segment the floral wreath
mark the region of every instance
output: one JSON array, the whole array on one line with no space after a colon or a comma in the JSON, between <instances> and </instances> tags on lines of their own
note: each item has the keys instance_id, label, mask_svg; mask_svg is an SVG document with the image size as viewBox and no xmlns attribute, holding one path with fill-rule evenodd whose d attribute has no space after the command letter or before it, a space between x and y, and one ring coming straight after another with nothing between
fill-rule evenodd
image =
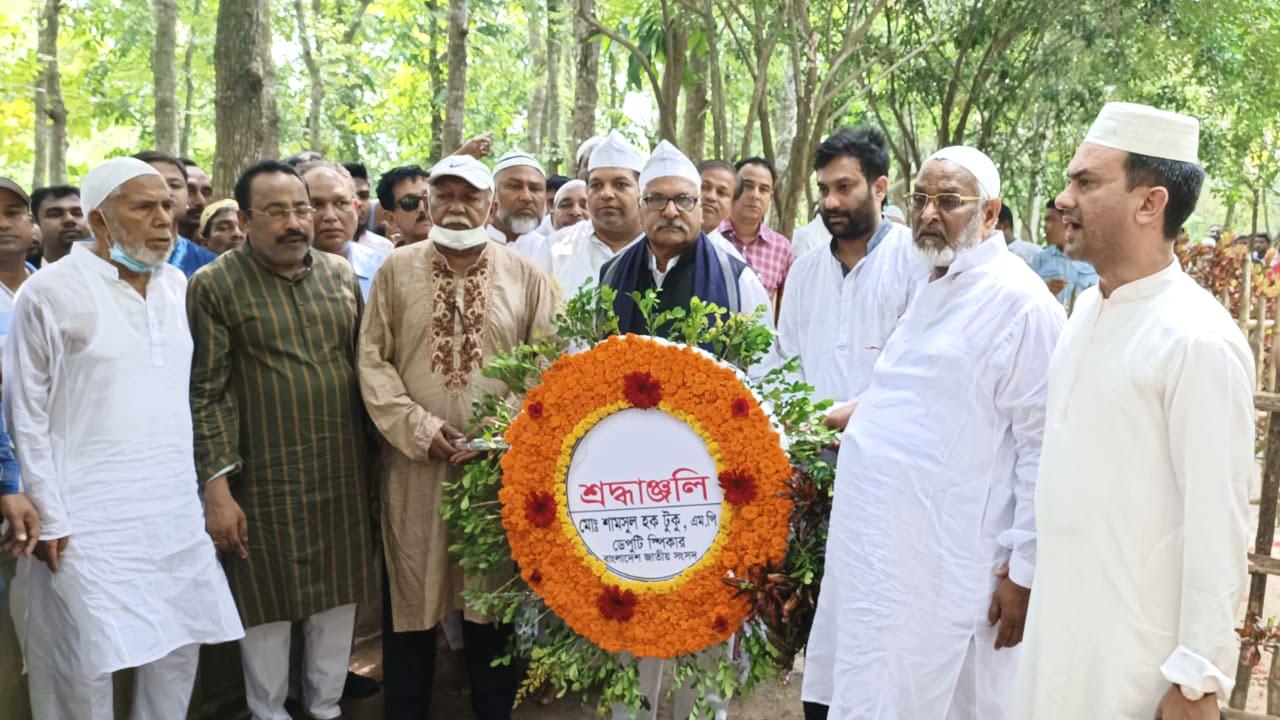
<instances>
[{"instance_id":1,"label":"floral wreath","mask_svg":"<svg viewBox=\"0 0 1280 720\"><path fill-rule=\"evenodd\" d=\"M781 562L786 552L792 503L787 493L792 467L767 411L734 371L698 349L632 335L612 337L588 350L563 357L542 374L541 384L527 393L522 410L504 436L511 447L502 461L502 518L512 553L523 578L568 626L608 651L663 658L694 652L728 639L748 617L751 605L723 580L747 576L751 567ZM723 497L719 530L707 553L672 580L652 582L628 580L613 574L584 544L570 517L566 495L568 468L577 443L602 419L627 408L660 410L681 420L703 440L714 462Z\"/></svg>"},{"instance_id":2,"label":"floral wreath","mask_svg":"<svg viewBox=\"0 0 1280 720\"><path fill-rule=\"evenodd\" d=\"M464 596L471 610L517 627L510 653L498 662L525 661L529 666L516 703L550 682L563 692L584 692L602 713L617 704L640 709L648 702L637 681L639 656L673 658L675 682L695 691L694 712L707 713L711 695L727 700L788 672L808 637L821 578L835 469L820 456L835 434L821 425L829 403L813 403L810 387L796 381L794 360L749 383L737 369L756 365L768 351L774 335L760 320L765 309L737 315L694 297L687 306L658 312L657 290L631 294L652 337L660 327L673 342L635 335L619 336L612 288L583 289L556 319L556 336L494 356L482 372L506 385L506 395L489 394L474 403L471 448L490 450L467 465L459 481L446 483L442 512L452 538L450 550L469 577ZM567 478L574 447L598 423L614 413L631 409L662 411L684 423L698 437L713 462L721 497L718 528L707 552L679 574L660 582L629 582L615 575L588 551L568 516ZM696 651L734 636L733 651L709 657Z\"/></svg>"}]
</instances>

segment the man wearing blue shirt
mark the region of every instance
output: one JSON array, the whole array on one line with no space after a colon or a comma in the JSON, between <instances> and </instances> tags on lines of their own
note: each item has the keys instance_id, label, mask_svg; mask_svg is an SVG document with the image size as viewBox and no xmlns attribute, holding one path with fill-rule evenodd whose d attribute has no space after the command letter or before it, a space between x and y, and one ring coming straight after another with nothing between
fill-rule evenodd
<instances>
[{"instance_id":1,"label":"man wearing blue shirt","mask_svg":"<svg viewBox=\"0 0 1280 720\"><path fill-rule=\"evenodd\" d=\"M156 151L144 151L133 156L147 163L160 172L169 188L173 198L175 222L173 232L176 239L173 251L168 260L169 264L179 268L188 278L201 267L215 259L217 255L181 234L178 229L178 219L185 216L189 201L187 169L180 160Z\"/></svg>"},{"instance_id":2,"label":"man wearing blue shirt","mask_svg":"<svg viewBox=\"0 0 1280 720\"><path fill-rule=\"evenodd\" d=\"M1070 259L1064 252L1066 242L1065 227L1062 214L1054 204L1054 200L1050 199L1046 207L1046 214L1044 220L1044 230L1047 246L1031 261L1031 267L1047 284L1051 292L1065 305L1070 307L1076 297L1086 289L1098 283L1098 277L1092 266L1085 262Z\"/></svg>"}]
</instances>

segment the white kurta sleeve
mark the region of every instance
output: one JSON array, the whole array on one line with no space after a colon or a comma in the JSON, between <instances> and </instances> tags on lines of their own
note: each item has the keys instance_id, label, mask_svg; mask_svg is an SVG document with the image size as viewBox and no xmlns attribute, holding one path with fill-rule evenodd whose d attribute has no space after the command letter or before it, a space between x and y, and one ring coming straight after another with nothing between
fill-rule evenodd
<instances>
[{"instance_id":1,"label":"white kurta sleeve","mask_svg":"<svg viewBox=\"0 0 1280 720\"><path fill-rule=\"evenodd\" d=\"M18 293L4 355L4 403L7 426L20 463L23 489L38 510L41 522L40 540L49 540L68 536L73 532L63 501L59 480L53 458L49 413L50 393L58 359L64 354L56 320L47 317L48 308L42 305L40 293Z\"/></svg>"},{"instance_id":2,"label":"white kurta sleeve","mask_svg":"<svg viewBox=\"0 0 1280 720\"><path fill-rule=\"evenodd\" d=\"M749 267L743 270L738 279L740 306L742 313L749 313L762 306L764 310L762 316L770 330L776 330L770 297L756 273ZM748 369L747 374L751 380L758 380L782 362L778 353L778 345L776 335L774 341L762 360Z\"/></svg>"},{"instance_id":3,"label":"white kurta sleeve","mask_svg":"<svg viewBox=\"0 0 1280 720\"><path fill-rule=\"evenodd\" d=\"M1181 365L1172 370L1167 398L1169 443L1175 477L1183 508L1181 597L1167 600L1180 603L1178 646L1159 669L1169 682L1207 693L1227 694L1234 685L1232 668L1238 647L1235 631L1236 613L1247 575L1248 511L1248 488L1254 462L1253 362L1242 344L1212 334L1191 341Z\"/></svg>"},{"instance_id":4,"label":"white kurta sleeve","mask_svg":"<svg viewBox=\"0 0 1280 720\"><path fill-rule=\"evenodd\" d=\"M789 292L779 311L777 334L774 345L778 361L784 363L793 358L801 355L801 325L805 287L804 283L798 279L794 283L788 282ZM792 377L793 381L806 382L804 364L805 358L802 357L796 374ZM788 275L788 281L796 274L800 263L793 263ZM835 308L823 308L823 312L832 312Z\"/></svg>"},{"instance_id":5,"label":"white kurta sleeve","mask_svg":"<svg viewBox=\"0 0 1280 720\"><path fill-rule=\"evenodd\" d=\"M1048 386L1047 369L1065 320L1065 312L1055 303L1038 303L1027 309L1014 324L1008 339L1011 344L1003 382L997 387L996 407L1009 418L1016 454L1014 469L1014 515L1012 525L998 535L998 542L1010 550L1009 579L1025 588L1030 588L1034 577L1036 549L1036 528L1034 512L1035 486L1039 465L1045 418Z\"/></svg>"}]
</instances>

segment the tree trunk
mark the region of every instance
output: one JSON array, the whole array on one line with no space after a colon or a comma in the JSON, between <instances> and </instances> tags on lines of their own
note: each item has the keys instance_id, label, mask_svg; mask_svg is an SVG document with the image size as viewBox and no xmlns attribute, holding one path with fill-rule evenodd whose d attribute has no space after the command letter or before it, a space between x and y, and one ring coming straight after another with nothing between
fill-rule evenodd
<instances>
[{"instance_id":1,"label":"tree trunk","mask_svg":"<svg viewBox=\"0 0 1280 720\"><path fill-rule=\"evenodd\" d=\"M692 84L685 88L685 103L683 113L683 126L680 147L685 154L696 163L704 159L706 131L706 120L705 116L708 104L707 91L707 72L708 62L705 55L697 55L690 59L689 67L693 80Z\"/></svg>"},{"instance_id":2,"label":"tree trunk","mask_svg":"<svg viewBox=\"0 0 1280 720\"><path fill-rule=\"evenodd\" d=\"M711 78L711 112L713 116L713 133L714 149L713 153L717 158L727 160L730 154L725 97L718 42L719 31L713 10L712 0L704 0L703 9L705 20L704 26L708 47L708 68Z\"/></svg>"},{"instance_id":3,"label":"tree trunk","mask_svg":"<svg viewBox=\"0 0 1280 720\"><path fill-rule=\"evenodd\" d=\"M468 0L449 0L448 25L448 57L447 92L444 129L442 141L443 147L452 150L461 146L464 141L464 120L466 97L467 53L466 47L469 30Z\"/></svg>"},{"instance_id":4,"label":"tree trunk","mask_svg":"<svg viewBox=\"0 0 1280 720\"><path fill-rule=\"evenodd\" d=\"M257 62L264 72L263 95L262 105L265 119L265 134L259 159L269 158L274 159L279 158L279 123L275 89L277 83L272 52L271 17L271 0L256 0L260 5L258 12L259 21L258 30L258 55ZM252 2L255 0L240 0L244 2Z\"/></svg>"},{"instance_id":5,"label":"tree trunk","mask_svg":"<svg viewBox=\"0 0 1280 720\"><path fill-rule=\"evenodd\" d=\"M268 63L264 66L263 57L269 58L269 47L262 48L264 39L269 39L270 16L267 0L252 0L241 2L223 2L219 4L214 55L216 90L216 141L213 179L216 197L229 197L236 181L243 171L260 159L276 156L275 138L268 125L272 120L274 99L268 96L271 79Z\"/></svg>"},{"instance_id":6,"label":"tree trunk","mask_svg":"<svg viewBox=\"0 0 1280 720\"><path fill-rule=\"evenodd\" d=\"M444 94L446 83L444 72L444 64L441 60L437 43L440 27L438 20L440 9L440 0L426 0L427 22L429 23L427 56L430 96L428 107L430 118L431 140L429 162L434 165L443 155L444 113L439 101Z\"/></svg>"},{"instance_id":7,"label":"tree trunk","mask_svg":"<svg viewBox=\"0 0 1280 720\"><path fill-rule=\"evenodd\" d=\"M660 86L655 90L659 107L659 137L674 143L678 143L677 126L678 106L688 48L689 30L674 25L664 2L663 10L666 29L664 40L664 49L665 61Z\"/></svg>"},{"instance_id":8,"label":"tree trunk","mask_svg":"<svg viewBox=\"0 0 1280 720\"><path fill-rule=\"evenodd\" d=\"M324 94L324 81L318 56L319 48L318 36L313 40L312 31L308 29L305 6L303 0L293 0L298 29L298 38L301 45L303 61L309 75L310 87L307 128L309 149L324 152L325 146L322 135L322 114ZM319 23L319 16L317 12L315 21Z\"/></svg>"},{"instance_id":9,"label":"tree trunk","mask_svg":"<svg viewBox=\"0 0 1280 720\"><path fill-rule=\"evenodd\" d=\"M797 104L795 76L784 72L778 104L773 108L776 113L771 125L779 130L774 145L774 161L779 175L785 175L792 162L806 163L807 159L793 153L793 143L797 134Z\"/></svg>"},{"instance_id":10,"label":"tree trunk","mask_svg":"<svg viewBox=\"0 0 1280 720\"><path fill-rule=\"evenodd\" d=\"M563 11L559 0L547 0L546 5L547 15L546 38L547 84L544 122L547 154L552 161L551 171L557 171L564 154L561 144L561 127L562 123L560 101L561 44L564 25L562 17Z\"/></svg>"},{"instance_id":11,"label":"tree trunk","mask_svg":"<svg viewBox=\"0 0 1280 720\"><path fill-rule=\"evenodd\" d=\"M154 84L155 149L170 155L177 155L179 147L176 78L176 39L177 5L176 0L153 0L156 27L151 58Z\"/></svg>"},{"instance_id":12,"label":"tree trunk","mask_svg":"<svg viewBox=\"0 0 1280 720\"><path fill-rule=\"evenodd\" d=\"M42 65L36 76L33 105L34 104L34 150L32 190L47 185L48 153L47 149L49 132L46 98L47 89L44 80L44 70Z\"/></svg>"},{"instance_id":13,"label":"tree trunk","mask_svg":"<svg viewBox=\"0 0 1280 720\"><path fill-rule=\"evenodd\" d=\"M533 0L527 4L528 38L532 67L532 74L537 79L547 68L547 51L550 45L550 38L545 45L543 39L543 25L541 17L541 6L539 0ZM550 83L549 79L547 84L536 83L527 116L527 131L526 150L537 156L541 151L544 134L544 112L547 101L547 89Z\"/></svg>"},{"instance_id":14,"label":"tree trunk","mask_svg":"<svg viewBox=\"0 0 1280 720\"><path fill-rule=\"evenodd\" d=\"M49 185L66 184L67 111L63 101L58 60L58 41L60 0L46 0L42 15L42 27L39 42L39 55L44 62L43 85L46 95L47 136L46 155L46 180Z\"/></svg>"},{"instance_id":15,"label":"tree trunk","mask_svg":"<svg viewBox=\"0 0 1280 720\"><path fill-rule=\"evenodd\" d=\"M578 15L574 19L576 55L576 74L574 104L571 121L571 147L576 148L585 140L595 134L595 109L598 101L599 63L600 46L593 29L581 16L590 16L594 14L594 0L576 0Z\"/></svg>"},{"instance_id":16,"label":"tree trunk","mask_svg":"<svg viewBox=\"0 0 1280 720\"><path fill-rule=\"evenodd\" d=\"M194 91L194 81L192 71L192 67L196 44L194 28L189 28L188 37L183 66L183 72L185 87L185 97L181 123L181 134L179 150L179 154L184 157L190 155L190 140L193 122L192 118ZM199 17L201 4L200 0L195 0L192 15L193 19Z\"/></svg>"}]
</instances>

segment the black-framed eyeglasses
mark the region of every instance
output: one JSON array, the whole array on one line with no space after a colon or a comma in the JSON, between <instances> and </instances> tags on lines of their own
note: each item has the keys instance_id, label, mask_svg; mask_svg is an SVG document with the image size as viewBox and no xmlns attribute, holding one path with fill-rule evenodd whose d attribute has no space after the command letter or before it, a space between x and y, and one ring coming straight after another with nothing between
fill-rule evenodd
<instances>
[{"instance_id":1,"label":"black-framed eyeglasses","mask_svg":"<svg viewBox=\"0 0 1280 720\"><path fill-rule=\"evenodd\" d=\"M250 213L265 215L275 221L282 221L287 219L291 214L302 220L310 219L317 209L309 205L301 205L292 207L276 206L271 207L265 210L250 209Z\"/></svg>"},{"instance_id":2,"label":"black-framed eyeglasses","mask_svg":"<svg viewBox=\"0 0 1280 720\"><path fill-rule=\"evenodd\" d=\"M414 212L418 210L420 206L427 201L427 194L421 195L407 195L400 198L395 202L398 208L406 212Z\"/></svg>"},{"instance_id":3,"label":"black-framed eyeglasses","mask_svg":"<svg viewBox=\"0 0 1280 720\"><path fill-rule=\"evenodd\" d=\"M699 197L694 195L682 194L670 198L659 194L651 194L642 198L642 202L645 208L651 211L663 211L669 203L674 203L677 209L683 212L689 211L695 208L699 201Z\"/></svg>"},{"instance_id":4,"label":"black-framed eyeglasses","mask_svg":"<svg viewBox=\"0 0 1280 720\"><path fill-rule=\"evenodd\" d=\"M966 203L981 200L980 196L967 196L956 193L941 193L933 195L919 192L914 192L909 195L910 206L913 212L922 212L932 199L938 209L945 212L954 211Z\"/></svg>"}]
</instances>

